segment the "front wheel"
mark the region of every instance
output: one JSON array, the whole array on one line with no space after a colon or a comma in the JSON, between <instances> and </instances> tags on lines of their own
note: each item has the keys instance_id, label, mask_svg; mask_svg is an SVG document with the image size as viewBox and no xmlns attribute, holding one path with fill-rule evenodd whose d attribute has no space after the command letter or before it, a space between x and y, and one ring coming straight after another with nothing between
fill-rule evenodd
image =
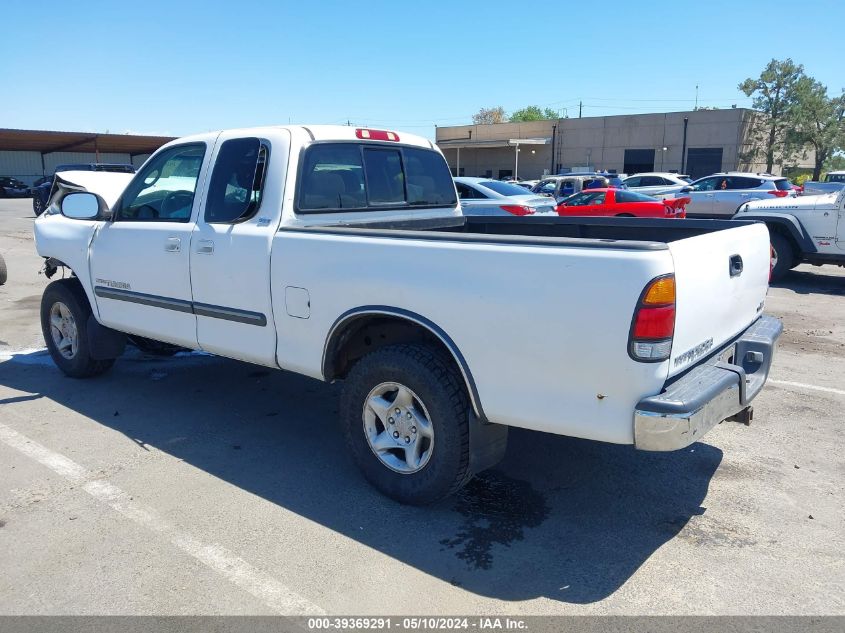
<instances>
[{"instance_id":1,"label":"front wheel","mask_svg":"<svg viewBox=\"0 0 845 633\"><path fill-rule=\"evenodd\" d=\"M402 503L417 505L433 503L459 490L471 477L469 458L469 407L462 383L448 361L430 346L416 344L392 345L372 352L354 366L346 379L341 399L341 414L347 446L353 460L369 482L385 495Z\"/></svg>"},{"instance_id":2,"label":"front wheel","mask_svg":"<svg viewBox=\"0 0 845 633\"><path fill-rule=\"evenodd\" d=\"M41 322L44 339L51 357L60 370L70 377L79 378L91 377L107 371L114 364L114 359L98 360L92 358L86 325L91 314L91 309L84 291L78 279L72 278L54 281L45 288L41 304Z\"/></svg>"},{"instance_id":3,"label":"front wheel","mask_svg":"<svg viewBox=\"0 0 845 633\"><path fill-rule=\"evenodd\" d=\"M771 254L771 281L774 282L781 280L791 268L795 267L797 260L792 245L788 239L779 233L770 232Z\"/></svg>"}]
</instances>

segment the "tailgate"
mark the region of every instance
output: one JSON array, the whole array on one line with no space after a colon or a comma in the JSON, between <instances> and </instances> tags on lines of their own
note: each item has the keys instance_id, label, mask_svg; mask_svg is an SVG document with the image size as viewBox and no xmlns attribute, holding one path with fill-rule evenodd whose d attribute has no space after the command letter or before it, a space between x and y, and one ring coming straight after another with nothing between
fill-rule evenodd
<instances>
[{"instance_id":1,"label":"tailgate","mask_svg":"<svg viewBox=\"0 0 845 633\"><path fill-rule=\"evenodd\" d=\"M738 335L761 315L768 286L770 259L770 244L768 230L764 224L758 223L718 231L670 243L669 248L673 259L676 278L676 311L675 332L670 360L670 376L685 370Z\"/></svg>"}]
</instances>

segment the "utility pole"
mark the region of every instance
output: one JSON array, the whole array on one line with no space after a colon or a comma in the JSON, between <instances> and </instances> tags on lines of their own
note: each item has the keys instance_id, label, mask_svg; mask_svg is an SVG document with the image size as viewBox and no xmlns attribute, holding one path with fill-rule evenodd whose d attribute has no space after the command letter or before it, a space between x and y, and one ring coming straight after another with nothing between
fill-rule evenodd
<instances>
[{"instance_id":1,"label":"utility pole","mask_svg":"<svg viewBox=\"0 0 845 633\"><path fill-rule=\"evenodd\" d=\"M582 116L582 105L583 105L581 101L579 101L579 120Z\"/></svg>"},{"instance_id":2,"label":"utility pole","mask_svg":"<svg viewBox=\"0 0 845 633\"><path fill-rule=\"evenodd\" d=\"M696 84L695 89L695 105L694 110L698 110L698 96L699 86L700 85Z\"/></svg>"},{"instance_id":3,"label":"utility pole","mask_svg":"<svg viewBox=\"0 0 845 633\"><path fill-rule=\"evenodd\" d=\"M685 166L686 168L686 156L687 136L687 132L689 117L685 116L683 120L683 137L682 154L681 173L682 175L686 173Z\"/></svg>"}]
</instances>

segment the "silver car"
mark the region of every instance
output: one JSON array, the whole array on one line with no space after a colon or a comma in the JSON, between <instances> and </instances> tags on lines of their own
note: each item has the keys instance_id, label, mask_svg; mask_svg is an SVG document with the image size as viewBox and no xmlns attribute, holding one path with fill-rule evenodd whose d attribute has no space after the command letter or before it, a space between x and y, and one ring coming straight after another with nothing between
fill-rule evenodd
<instances>
[{"instance_id":1,"label":"silver car","mask_svg":"<svg viewBox=\"0 0 845 633\"><path fill-rule=\"evenodd\" d=\"M736 172L716 174L702 178L681 189L680 194L691 197L691 202L686 205L687 217L724 218L733 216L741 205L752 200L771 199L777 197L795 197L796 193L787 178L764 174Z\"/></svg>"},{"instance_id":2,"label":"silver car","mask_svg":"<svg viewBox=\"0 0 845 633\"><path fill-rule=\"evenodd\" d=\"M674 173L662 172L647 172L633 175L623 180L628 189L644 194L652 196L666 194L676 194L684 187L688 186L694 181L688 176Z\"/></svg>"},{"instance_id":3,"label":"silver car","mask_svg":"<svg viewBox=\"0 0 845 633\"><path fill-rule=\"evenodd\" d=\"M464 216L476 216L483 215L488 216L529 215L537 213L554 213L555 200L547 196L539 196L516 184L482 178L456 177L454 179Z\"/></svg>"}]
</instances>

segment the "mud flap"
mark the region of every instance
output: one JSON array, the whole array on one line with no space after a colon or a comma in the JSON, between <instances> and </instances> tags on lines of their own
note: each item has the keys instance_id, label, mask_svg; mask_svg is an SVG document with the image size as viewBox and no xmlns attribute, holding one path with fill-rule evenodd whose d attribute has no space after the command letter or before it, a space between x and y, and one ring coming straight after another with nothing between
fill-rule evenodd
<instances>
[{"instance_id":1,"label":"mud flap","mask_svg":"<svg viewBox=\"0 0 845 633\"><path fill-rule=\"evenodd\" d=\"M473 474L477 474L496 465L503 458L507 448L508 426L490 423L482 423L474 414L470 412L469 428L470 450L470 470Z\"/></svg>"},{"instance_id":2,"label":"mud flap","mask_svg":"<svg viewBox=\"0 0 845 633\"><path fill-rule=\"evenodd\" d=\"M117 358L123 354L127 340L127 335L102 325L91 315L88 319L86 328L91 357L96 360L107 360Z\"/></svg>"}]
</instances>

